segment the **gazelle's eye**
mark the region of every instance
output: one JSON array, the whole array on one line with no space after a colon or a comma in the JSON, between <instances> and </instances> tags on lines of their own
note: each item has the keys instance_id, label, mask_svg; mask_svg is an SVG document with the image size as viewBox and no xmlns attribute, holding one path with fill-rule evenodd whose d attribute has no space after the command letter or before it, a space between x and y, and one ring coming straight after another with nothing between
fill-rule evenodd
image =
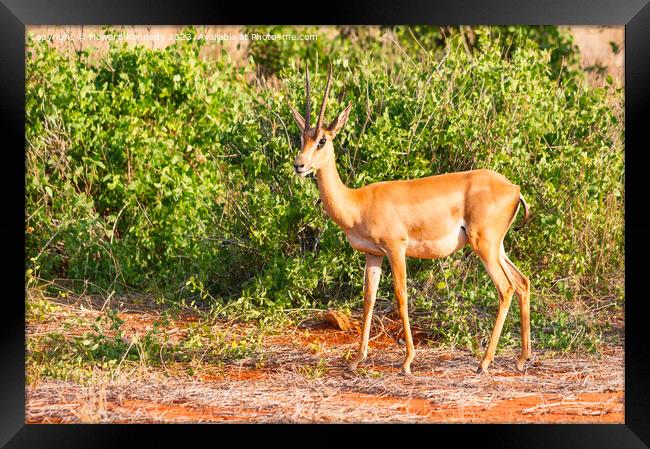
<instances>
[{"instance_id":1,"label":"gazelle's eye","mask_svg":"<svg viewBox=\"0 0 650 449\"><path fill-rule=\"evenodd\" d=\"M321 149L325 144L326 143L326 139L325 138L321 138L318 143L318 149Z\"/></svg>"}]
</instances>

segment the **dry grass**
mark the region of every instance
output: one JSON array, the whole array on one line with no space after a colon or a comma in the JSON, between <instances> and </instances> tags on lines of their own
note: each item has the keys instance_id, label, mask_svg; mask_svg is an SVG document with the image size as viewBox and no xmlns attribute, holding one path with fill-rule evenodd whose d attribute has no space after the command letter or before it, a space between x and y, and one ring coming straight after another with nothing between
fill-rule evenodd
<instances>
[{"instance_id":1,"label":"dry grass","mask_svg":"<svg viewBox=\"0 0 650 449\"><path fill-rule=\"evenodd\" d=\"M405 349L395 342L389 318L377 321L369 357L354 376L345 370L347 360L357 349L358 331L335 330L314 319L299 327L293 326L275 334L264 333L262 346L253 354L236 360L192 364L192 372L188 375L188 363L174 362L154 366L123 362L112 374L95 368L92 378L81 383L34 376L26 391L27 421L31 423L62 422L66 423L243 422L623 422L624 357L622 347L608 347L600 356L582 355L560 355L538 350L524 374L514 371L515 352L499 353L488 374L476 375L477 357L466 351L440 349L419 343L411 377L399 375L399 366ZM50 332L64 321L76 317L79 326L92 321L100 312L99 300L93 310L93 300L61 300L48 319L29 320L28 339ZM121 300L126 339L144 331L159 317L159 310L130 312L131 302ZM197 320L189 316L180 316L164 330L177 339L184 336L188 325ZM219 322L214 329L221 327L235 335L251 331L250 326L231 322Z\"/></svg>"}]
</instances>

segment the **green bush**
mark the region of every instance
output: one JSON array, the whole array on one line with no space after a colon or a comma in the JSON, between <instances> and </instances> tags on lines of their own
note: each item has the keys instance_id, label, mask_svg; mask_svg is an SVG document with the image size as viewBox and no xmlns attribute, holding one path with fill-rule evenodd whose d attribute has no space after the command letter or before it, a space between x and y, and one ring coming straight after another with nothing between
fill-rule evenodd
<instances>
[{"instance_id":1,"label":"green bush","mask_svg":"<svg viewBox=\"0 0 650 449\"><path fill-rule=\"evenodd\" d=\"M210 61L199 57L200 42L180 42L160 51L113 43L106 55L96 57L82 52L72 59L43 43L28 42L26 99L26 267L32 276L78 280L77 288L148 290L179 298L211 299L247 310L274 310L359 300L364 257L350 248L341 230L323 214L314 180L298 180L290 166L298 148L298 131L291 119L288 101L302 110L305 60L311 61L313 102L320 101L325 81L324 62L333 61L335 76L327 114L331 118L350 101L354 104L348 124L335 141L339 171L344 182L355 188L379 180L411 178L476 168L492 168L519 185L532 210L532 219L522 230L510 230L505 245L513 261L532 278L533 320L554 324L555 308L593 296L623 298L623 151L622 88L612 85L601 88L588 86L581 71L566 69L558 79L552 52L520 30L516 46L489 28L474 28L475 42L470 52L457 32L428 50L422 42L406 51L391 41L372 38L371 30L347 39L343 31L315 47L252 45L249 59L235 64L225 52ZM457 312L465 307L468 318L495 311L494 288L469 247L442 261L410 261L409 291L416 307L431 311L433 324L442 331L446 323L459 319L458 335L438 335L441 339L459 342L479 329ZM269 65L282 86L258 82L256 61ZM511 312L503 335L517 328ZM390 275L382 281L382 294L389 295ZM406 36L404 29L397 29L395 36ZM313 72L319 58L321 70Z\"/></svg>"}]
</instances>

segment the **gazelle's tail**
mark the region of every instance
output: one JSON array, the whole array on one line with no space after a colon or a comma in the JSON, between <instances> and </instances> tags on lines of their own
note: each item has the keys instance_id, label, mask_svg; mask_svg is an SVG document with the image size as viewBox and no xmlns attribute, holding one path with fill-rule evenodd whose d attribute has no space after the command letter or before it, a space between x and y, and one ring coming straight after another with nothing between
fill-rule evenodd
<instances>
[{"instance_id":1,"label":"gazelle's tail","mask_svg":"<svg viewBox=\"0 0 650 449\"><path fill-rule=\"evenodd\" d=\"M519 198L519 202L523 205L524 209L524 219L520 225L521 226L522 226L528 221L530 214L529 208L526 202L521 194L520 194Z\"/></svg>"}]
</instances>

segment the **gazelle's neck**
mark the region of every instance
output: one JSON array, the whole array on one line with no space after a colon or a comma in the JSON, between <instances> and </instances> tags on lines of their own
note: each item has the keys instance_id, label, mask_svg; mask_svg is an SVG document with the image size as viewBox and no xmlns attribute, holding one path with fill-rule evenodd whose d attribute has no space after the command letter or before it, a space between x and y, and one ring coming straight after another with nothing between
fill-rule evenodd
<instances>
[{"instance_id":1,"label":"gazelle's neck","mask_svg":"<svg viewBox=\"0 0 650 449\"><path fill-rule=\"evenodd\" d=\"M353 190L348 188L342 181L337 170L334 154L332 156L324 166L317 170L316 176L321 200L328 215L341 227L345 229L351 228L354 224L356 213L358 209L353 198Z\"/></svg>"}]
</instances>

